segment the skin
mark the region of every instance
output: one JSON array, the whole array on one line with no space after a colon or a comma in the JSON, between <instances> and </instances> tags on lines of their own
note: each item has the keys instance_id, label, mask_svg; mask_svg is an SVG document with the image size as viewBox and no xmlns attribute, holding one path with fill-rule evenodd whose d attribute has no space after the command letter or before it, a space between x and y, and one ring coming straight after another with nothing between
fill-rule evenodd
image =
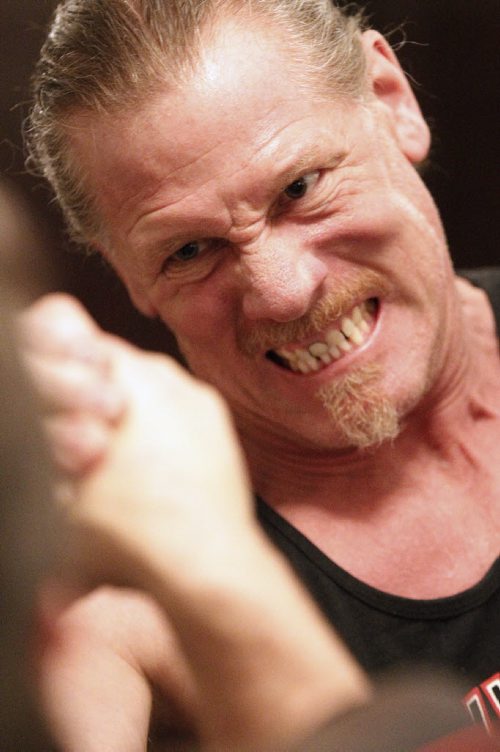
<instances>
[{"instance_id":1,"label":"skin","mask_svg":"<svg viewBox=\"0 0 500 752\"><path fill-rule=\"evenodd\" d=\"M399 145L391 108L374 100L368 107L303 94L287 61L274 47L261 45L258 68L250 63L254 35L240 34L231 43L210 49L192 85L159 97L135 118L97 122L79 133L77 151L90 171L93 191L97 194L111 239L105 250L139 306L147 313L159 314L175 334L194 374L214 384L229 402L248 451L285 459L292 451L315 455L318 449L343 447L343 442L315 395L320 387L351 368L376 361L386 369L381 387L404 409L421 397L431 359L444 360L435 343L438 326L449 348L449 306L443 310L442 286L451 286L452 278L437 214L406 156L425 157L429 135L403 80L387 84L388 92L400 84L403 115L416 133L403 133L404 149ZM264 358L267 348L297 340L293 323L308 315L340 286L350 287L366 278L368 270L381 276L364 296L382 296L381 286L386 287L381 315L384 324L361 353L308 379L292 376ZM189 241L222 239L194 261L165 265L166 256ZM302 201L288 201L282 190L296 179L319 170L322 176ZM372 52L382 76L398 72L383 54L390 54L377 37L383 52ZM257 332L271 332L256 353L245 353L245 341ZM411 282L406 274L409 250L418 259ZM345 300L343 312L362 300L354 294ZM419 344L408 354L408 337Z\"/></svg>"},{"instance_id":2,"label":"skin","mask_svg":"<svg viewBox=\"0 0 500 752\"><path fill-rule=\"evenodd\" d=\"M83 310L71 300L57 297L40 302L37 317L39 338L52 320L65 323L52 331L51 344L55 359L72 347L76 363L85 341L85 368L104 386L111 375L128 407L113 431L109 420L107 453L92 470L84 472L73 496L66 504L58 561L65 563L58 580L43 591L36 650L37 683L42 707L56 741L67 752L139 752L146 748L154 694L162 725L177 737L197 740L202 750L283 750L331 716L369 700L370 686L360 669L295 580L286 563L266 539L253 517L250 487L227 409L215 391L191 378L177 364L162 356L145 354L99 331ZM200 458L195 470L185 458L194 451ZM163 442L156 440L167 424L170 429Z\"/></svg>"},{"instance_id":3,"label":"skin","mask_svg":"<svg viewBox=\"0 0 500 752\"><path fill-rule=\"evenodd\" d=\"M454 279L437 210L413 167L429 152L429 133L402 72L383 39L372 31L363 35L370 83L363 103L322 96L299 83L285 51L264 37L232 28L208 49L194 79L178 90L164 90L137 112L99 119L75 113L71 130L74 148L87 173L107 228L107 240L100 243L143 313L160 316L175 333L194 374L216 386L229 403L249 465L253 487L340 565L370 584L403 596L429 598L449 595L476 583L497 556L500 539L498 505L499 471L492 459L500 431L498 408L500 397L497 343L485 297ZM317 398L318 390L365 365L378 367L378 393L389 397L404 427L397 440L363 452L351 447ZM377 320L363 346L319 372L305 376L286 371L264 357L268 348L311 341L310 327L318 339L340 314L371 296L379 299ZM102 441L76 459L86 474L102 456L109 426L120 422L120 404L88 410L89 392L113 381L85 358L77 358L72 415L92 416ZM120 528L120 512L110 506L108 520L95 500L83 507L100 527L116 523L128 542L135 526ZM56 438L67 454L77 430L56 398L50 414L64 421ZM76 358L64 358L64 349L45 383L65 383ZM199 259L172 262L172 254L191 241L202 241ZM309 191L299 201L288 200L284 189L306 175ZM147 664L148 659L130 631L133 666ZM235 639L228 666L239 666L242 645L252 645ZM265 567L251 569L262 583L278 583ZM169 419L141 435L166 437ZM244 577L248 564L237 571L241 587L253 587ZM59 654L57 647L45 667L50 676ZM319 721L306 711L301 728ZM253 704L248 727L253 728L259 712ZM83 606L83 631L93 629ZM282 589L271 587L270 600ZM205 456L200 449L193 467ZM143 529L134 546L146 538ZM112 599L103 609L112 613Z\"/></svg>"},{"instance_id":4,"label":"skin","mask_svg":"<svg viewBox=\"0 0 500 752\"><path fill-rule=\"evenodd\" d=\"M277 44L257 36L259 65L254 66L256 32L231 28L207 49L194 79L177 90L162 91L135 114L82 120L74 117L71 142L85 168L108 232L103 248L143 313L160 316L176 335L193 373L217 387L230 404L250 467L254 488L340 565L369 584L402 596L428 598L450 595L475 584L496 558L500 541L497 493L500 475L491 458L500 429L497 406L500 394L495 348L477 348L470 315L461 302L436 207L413 166L428 154L429 133L402 70L384 40L371 30L363 35L369 86L363 102L321 96L298 80L288 56ZM379 368L377 392L392 403L404 427L397 440L364 452L350 448L316 395L320 389L365 366ZM269 348L304 342L304 324L317 329L305 342L320 338L340 313L373 296L380 302L376 322L363 346L323 370L304 376L281 368L264 357ZM285 188L306 175L310 188L297 202L286 197ZM199 243L197 257L181 261L176 251L194 241ZM476 298L477 319L488 320L488 306ZM467 543L473 530L474 550Z\"/></svg>"}]
</instances>

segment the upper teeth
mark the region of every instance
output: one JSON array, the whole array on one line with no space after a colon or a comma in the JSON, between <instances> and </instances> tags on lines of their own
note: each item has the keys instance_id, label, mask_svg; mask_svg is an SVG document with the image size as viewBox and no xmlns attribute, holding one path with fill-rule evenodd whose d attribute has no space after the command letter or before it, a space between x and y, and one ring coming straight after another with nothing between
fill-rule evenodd
<instances>
[{"instance_id":1,"label":"upper teeth","mask_svg":"<svg viewBox=\"0 0 500 752\"><path fill-rule=\"evenodd\" d=\"M358 346L363 343L370 328L369 324L372 319L373 305L372 301L367 301L353 309L349 316L345 316L326 332L324 341L318 341L311 344L306 348L294 348L286 347L275 350L277 354L286 361L292 370L306 373L319 370L323 364L327 365L341 357L345 353L351 351L354 345Z\"/></svg>"}]
</instances>

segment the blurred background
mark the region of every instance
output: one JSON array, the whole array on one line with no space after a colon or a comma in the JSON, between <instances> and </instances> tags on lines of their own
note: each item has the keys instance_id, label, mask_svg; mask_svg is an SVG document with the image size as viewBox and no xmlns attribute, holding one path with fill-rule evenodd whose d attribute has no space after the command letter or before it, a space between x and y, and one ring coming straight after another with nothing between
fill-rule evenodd
<instances>
[{"instance_id":1,"label":"blurred background","mask_svg":"<svg viewBox=\"0 0 500 752\"><path fill-rule=\"evenodd\" d=\"M425 178L439 206L447 231L454 263L458 268L497 264L500 260L497 248L500 215L497 184L499 140L498 125L498 92L500 21L500 0L368 0L365 4L371 17L372 25L387 34L399 53L403 66L414 82L417 95L434 132L434 144L430 167ZM120 283L98 258L85 256L66 241L57 207L52 203L50 192L41 180L25 173L21 125L29 110L29 78L57 0L2 0L0 11L0 201L0 229L14 265L23 260L21 269L35 280L41 275L43 289L63 289L78 296L102 326L147 348L173 351L172 338L159 323L146 320L134 311ZM12 230L8 219L18 212L24 217L26 209L31 219L24 223L25 233ZM29 295L35 295L41 285L29 284Z\"/></svg>"}]
</instances>

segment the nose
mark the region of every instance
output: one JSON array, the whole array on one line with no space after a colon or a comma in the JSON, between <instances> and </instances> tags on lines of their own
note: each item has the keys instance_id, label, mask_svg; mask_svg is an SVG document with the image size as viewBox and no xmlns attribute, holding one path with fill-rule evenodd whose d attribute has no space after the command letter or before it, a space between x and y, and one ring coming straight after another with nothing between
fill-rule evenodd
<instances>
[{"instance_id":1,"label":"nose","mask_svg":"<svg viewBox=\"0 0 500 752\"><path fill-rule=\"evenodd\" d=\"M279 244L269 242L242 253L241 267L244 283L243 312L246 317L253 320L266 319L282 322L294 320L305 314L321 295L321 287L327 273L326 265L310 251L294 247L289 243L283 242Z\"/></svg>"}]
</instances>

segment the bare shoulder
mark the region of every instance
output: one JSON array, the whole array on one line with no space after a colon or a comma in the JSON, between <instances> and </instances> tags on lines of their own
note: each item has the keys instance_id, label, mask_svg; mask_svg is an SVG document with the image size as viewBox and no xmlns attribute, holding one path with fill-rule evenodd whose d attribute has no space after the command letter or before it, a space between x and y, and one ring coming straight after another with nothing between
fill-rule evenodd
<instances>
[{"instance_id":1,"label":"bare shoulder","mask_svg":"<svg viewBox=\"0 0 500 752\"><path fill-rule=\"evenodd\" d=\"M475 331L497 348L497 342L498 338L496 326L495 317L490 300L486 292L469 281L461 277L456 277L456 286L464 317L469 326L473 327Z\"/></svg>"}]
</instances>

